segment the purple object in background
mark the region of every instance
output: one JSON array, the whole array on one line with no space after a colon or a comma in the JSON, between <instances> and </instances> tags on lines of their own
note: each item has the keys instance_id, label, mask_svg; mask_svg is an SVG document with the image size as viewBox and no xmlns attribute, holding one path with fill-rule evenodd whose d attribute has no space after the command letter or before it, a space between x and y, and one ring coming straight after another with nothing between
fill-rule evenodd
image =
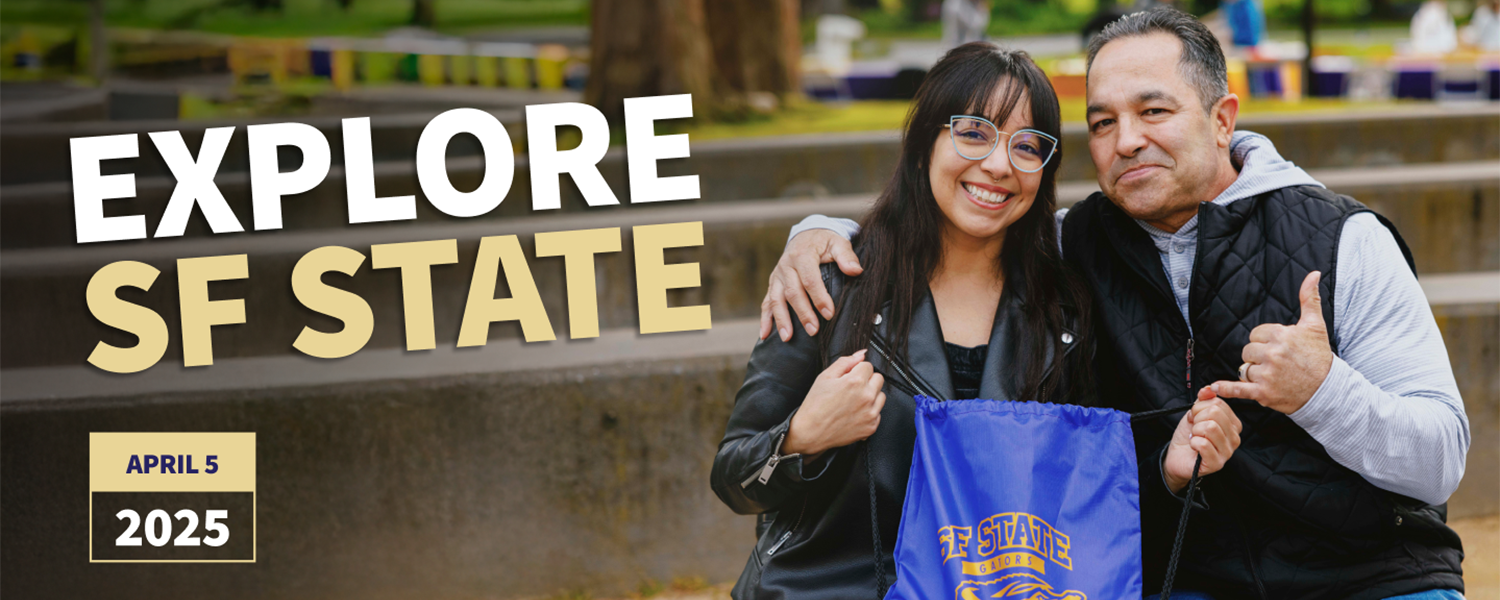
<instances>
[{"instance_id":1,"label":"purple object in background","mask_svg":"<svg viewBox=\"0 0 1500 600\"><path fill-rule=\"evenodd\" d=\"M1343 97L1346 93L1348 82L1348 74L1343 72L1314 72L1312 79L1312 84L1309 92L1312 97Z\"/></svg>"},{"instance_id":2,"label":"purple object in background","mask_svg":"<svg viewBox=\"0 0 1500 600\"><path fill-rule=\"evenodd\" d=\"M1399 99L1420 99L1431 100L1435 98L1437 83L1436 71L1432 68L1422 67L1406 67L1398 70L1395 74L1393 95Z\"/></svg>"},{"instance_id":3,"label":"purple object in background","mask_svg":"<svg viewBox=\"0 0 1500 600\"><path fill-rule=\"evenodd\" d=\"M310 49L309 54L310 68L313 76L331 78L332 76L332 51L327 49Z\"/></svg>"},{"instance_id":4,"label":"purple object in background","mask_svg":"<svg viewBox=\"0 0 1500 600\"><path fill-rule=\"evenodd\" d=\"M1309 80L1308 92L1311 97L1343 97L1347 95L1351 77L1357 66L1354 60L1346 56L1330 55L1314 56L1311 64L1313 72Z\"/></svg>"},{"instance_id":5,"label":"purple object in background","mask_svg":"<svg viewBox=\"0 0 1500 600\"><path fill-rule=\"evenodd\" d=\"M1252 97L1280 96L1282 92L1280 69L1279 63L1252 63L1247 66L1247 77Z\"/></svg>"},{"instance_id":6,"label":"purple object in background","mask_svg":"<svg viewBox=\"0 0 1500 600\"><path fill-rule=\"evenodd\" d=\"M851 76L845 80L850 94L854 99L889 99L894 97L895 85L894 75L886 76L875 75L871 76Z\"/></svg>"},{"instance_id":7,"label":"purple object in background","mask_svg":"<svg viewBox=\"0 0 1500 600\"><path fill-rule=\"evenodd\" d=\"M896 97L896 77L901 67L897 63L885 61L861 61L853 64L844 79L846 92L854 99L891 99Z\"/></svg>"}]
</instances>

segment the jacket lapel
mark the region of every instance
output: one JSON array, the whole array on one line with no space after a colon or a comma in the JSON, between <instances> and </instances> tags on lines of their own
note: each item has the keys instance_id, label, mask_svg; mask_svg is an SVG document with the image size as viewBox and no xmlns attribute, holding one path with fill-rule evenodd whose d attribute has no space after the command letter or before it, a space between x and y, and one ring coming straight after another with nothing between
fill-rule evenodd
<instances>
[{"instance_id":1,"label":"jacket lapel","mask_svg":"<svg viewBox=\"0 0 1500 600\"><path fill-rule=\"evenodd\" d=\"M907 342L907 355L909 363L944 399L955 399L945 350L943 345L942 330L930 292L924 284L924 295L914 311Z\"/></svg>"},{"instance_id":2,"label":"jacket lapel","mask_svg":"<svg viewBox=\"0 0 1500 600\"><path fill-rule=\"evenodd\" d=\"M995 315L979 392L979 398L994 400L1014 400L1002 382L1002 377L1006 379L1014 379L1019 373L1005 371L1017 368L1012 344L1019 339L1019 332L1015 331L1013 315L1018 311L1014 310L1018 295L1008 290L1002 296ZM1011 285L1014 281L1008 281L1007 286Z\"/></svg>"}]
</instances>

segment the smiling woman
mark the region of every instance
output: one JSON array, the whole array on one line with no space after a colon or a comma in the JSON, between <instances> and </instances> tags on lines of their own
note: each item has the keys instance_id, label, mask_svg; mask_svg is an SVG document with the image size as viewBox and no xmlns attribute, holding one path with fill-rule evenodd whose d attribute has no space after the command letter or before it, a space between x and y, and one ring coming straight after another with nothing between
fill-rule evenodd
<instances>
[{"instance_id":1,"label":"smiling woman","mask_svg":"<svg viewBox=\"0 0 1500 600\"><path fill-rule=\"evenodd\" d=\"M891 301L891 325L899 353L923 287L930 288L945 339L963 345L983 344L989 339L996 308L1007 285L1022 286L1015 295L1041 301L1041 307L1026 302L1028 334L1041 337L1060 325L1063 317L1055 302L1080 292L1065 270L1049 262L1056 254L1056 234L1052 217L1061 125L1057 98L1048 80L1025 53L995 49L994 45L980 44L956 48L929 76L912 109L896 177L865 218L857 244L867 256L865 275L851 285L844 305L857 314L874 314ZM1024 395L1034 395L1044 388L1056 393L1079 392L1039 381L1048 361L1041 355L1029 357ZM867 322L854 322L848 347L860 348L873 330ZM897 292L888 292L878 283L884 280Z\"/></svg>"},{"instance_id":2,"label":"smiling woman","mask_svg":"<svg viewBox=\"0 0 1500 600\"><path fill-rule=\"evenodd\" d=\"M946 217L955 224L965 220L961 213L951 208L944 200L954 195L947 177L956 172L965 199L984 211L1007 211L1010 217L996 220L987 215L980 219L990 223L976 223L977 230L965 232L980 237L994 236L1014 221L1015 216L1026 213L1041 177L1039 173L1056 151L1056 137L1028 127L1030 110L1013 110L1003 132L984 117L959 115L952 116L947 127L952 150L945 149L941 135L933 152L933 165L929 172L935 196ZM1012 199L1019 199L1022 204L1012 205ZM984 250L991 256L998 249ZM966 262L962 256L952 256L957 260ZM1003 235L994 242L1003 243Z\"/></svg>"},{"instance_id":3,"label":"smiling woman","mask_svg":"<svg viewBox=\"0 0 1500 600\"><path fill-rule=\"evenodd\" d=\"M900 572L891 552L903 513L916 436L917 393L912 381L933 382L938 396L1091 405L1089 299L1080 281L1060 259L1054 218L1059 104L1047 78L1025 53L974 42L950 51L928 74L908 115L897 171L868 214L854 243L866 270L855 279L823 272L839 309L804 336L800 328L786 339L771 337L756 345L713 469L713 489L726 504L743 514L778 511L735 589L734 597L850 598L885 593L886 574ZM874 543L848 529L870 526Z\"/></svg>"}]
</instances>

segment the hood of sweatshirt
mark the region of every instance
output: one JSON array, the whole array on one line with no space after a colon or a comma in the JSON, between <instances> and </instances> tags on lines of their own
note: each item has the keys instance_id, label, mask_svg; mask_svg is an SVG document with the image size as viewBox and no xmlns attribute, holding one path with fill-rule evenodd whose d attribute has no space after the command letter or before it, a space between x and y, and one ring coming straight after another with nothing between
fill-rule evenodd
<instances>
[{"instance_id":1,"label":"hood of sweatshirt","mask_svg":"<svg viewBox=\"0 0 1500 600\"><path fill-rule=\"evenodd\" d=\"M1211 202L1226 205L1240 199L1251 197L1281 188L1306 185L1324 187L1304 170L1282 157L1268 138L1260 134L1248 131L1236 131L1232 137L1230 148L1232 162L1239 170L1238 179Z\"/></svg>"}]
</instances>

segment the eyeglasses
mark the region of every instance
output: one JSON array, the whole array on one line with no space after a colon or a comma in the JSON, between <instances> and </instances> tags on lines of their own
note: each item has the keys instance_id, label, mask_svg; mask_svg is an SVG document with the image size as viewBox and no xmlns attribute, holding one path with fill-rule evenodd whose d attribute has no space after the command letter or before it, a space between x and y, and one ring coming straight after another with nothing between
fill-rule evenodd
<instances>
[{"instance_id":1,"label":"eyeglasses","mask_svg":"<svg viewBox=\"0 0 1500 600\"><path fill-rule=\"evenodd\" d=\"M1009 136L1007 155L1012 166L1022 172L1033 173L1042 169L1057 151L1059 140L1047 134L1033 129L1022 129L1012 134L999 131L992 122L981 117L960 115L953 115L945 127L951 130L951 137L955 149L961 157L972 160L983 160L997 149L1001 134Z\"/></svg>"}]
</instances>

